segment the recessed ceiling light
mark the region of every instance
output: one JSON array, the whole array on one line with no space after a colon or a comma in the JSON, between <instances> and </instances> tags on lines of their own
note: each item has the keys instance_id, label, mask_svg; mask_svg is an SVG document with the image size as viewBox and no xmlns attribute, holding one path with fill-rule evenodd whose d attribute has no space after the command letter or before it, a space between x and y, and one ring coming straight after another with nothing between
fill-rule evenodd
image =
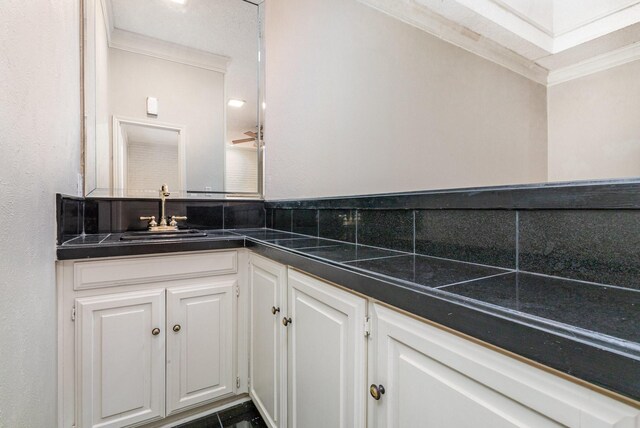
<instances>
[{"instance_id":1,"label":"recessed ceiling light","mask_svg":"<svg viewBox=\"0 0 640 428\"><path fill-rule=\"evenodd\" d=\"M242 107L246 102L247 101L236 99L230 99L228 102L228 106L238 108Z\"/></svg>"},{"instance_id":2,"label":"recessed ceiling light","mask_svg":"<svg viewBox=\"0 0 640 428\"><path fill-rule=\"evenodd\" d=\"M187 2L187 0L170 0L174 3L181 5L185 5Z\"/></svg>"}]
</instances>

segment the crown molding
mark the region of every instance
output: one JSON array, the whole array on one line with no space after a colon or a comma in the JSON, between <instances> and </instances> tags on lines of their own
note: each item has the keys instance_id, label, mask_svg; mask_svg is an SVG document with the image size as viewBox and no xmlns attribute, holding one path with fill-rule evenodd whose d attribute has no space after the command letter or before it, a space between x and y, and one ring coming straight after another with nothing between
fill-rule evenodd
<instances>
[{"instance_id":1,"label":"crown molding","mask_svg":"<svg viewBox=\"0 0 640 428\"><path fill-rule=\"evenodd\" d=\"M414 0L357 0L362 3L433 35L445 41L500 65L529 79L547 86L552 86L632 62L640 59L640 42L584 60L575 64L551 71L539 65L533 60L527 58L491 40L431 11Z\"/></svg>"},{"instance_id":2,"label":"crown molding","mask_svg":"<svg viewBox=\"0 0 640 428\"><path fill-rule=\"evenodd\" d=\"M445 41L500 65L538 83L546 84L547 70L513 51L504 47L493 41L458 24L432 12L410 0L357 0L364 4L431 34Z\"/></svg>"},{"instance_id":3,"label":"crown molding","mask_svg":"<svg viewBox=\"0 0 640 428\"><path fill-rule=\"evenodd\" d=\"M111 33L109 47L179 63L214 71L225 73L231 60L229 57L215 54L208 52L161 40L116 28Z\"/></svg>"},{"instance_id":4,"label":"crown molding","mask_svg":"<svg viewBox=\"0 0 640 428\"><path fill-rule=\"evenodd\" d=\"M226 73L228 66L231 61L230 57L224 56L174 43L115 28L111 3L111 0L98 0L99 5L102 9L105 23L108 44L110 48L118 49L130 52L149 56L165 60L223 73Z\"/></svg>"},{"instance_id":5,"label":"crown molding","mask_svg":"<svg viewBox=\"0 0 640 428\"><path fill-rule=\"evenodd\" d=\"M552 86L595 73L609 69L635 61L640 59L640 42L635 43L624 47L580 62L572 65L548 72L547 85Z\"/></svg>"}]
</instances>

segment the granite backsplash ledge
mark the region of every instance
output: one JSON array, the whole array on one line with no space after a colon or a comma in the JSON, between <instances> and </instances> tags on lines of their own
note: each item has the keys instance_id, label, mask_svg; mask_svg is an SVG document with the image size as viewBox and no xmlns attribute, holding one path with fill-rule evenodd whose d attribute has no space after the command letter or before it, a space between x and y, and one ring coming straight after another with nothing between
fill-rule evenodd
<instances>
[{"instance_id":1,"label":"granite backsplash ledge","mask_svg":"<svg viewBox=\"0 0 640 428\"><path fill-rule=\"evenodd\" d=\"M139 220L139 216L160 216L161 205L159 200L149 199L112 199L71 197L57 194L57 235L59 244L71 237L83 234L119 233L132 230L146 230L147 222ZM224 229L257 228L265 227L265 210L263 201L201 200L188 200L168 199L166 203L166 215L187 216L187 220L181 223L182 227L198 229Z\"/></svg>"},{"instance_id":2,"label":"granite backsplash ledge","mask_svg":"<svg viewBox=\"0 0 640 428\"><path fill-rule=\"evenodd\" d=\"M521 186L493 188L341 198L330 198L266 202L266 225L271 228L420 255L424 255L595 283L640 290L640 183L631 180L613 182L564 185ZM298 218L304 218L304 232L295 226Z\"/></svg>"},{"instance_id":3,"label":"granite backsplash ledge","mask_svg":"<svg viewBox=\"0 0 640 428\"><path fill-rule=\"evenodd\" d=\"M229 229L266 227L310 236L366 245L409 254L424 255L514 270L640 290L640 181L623 181L500 187L398 194L282 201L167 200L166 210L168 215L184 215L189 217L183 226L198 229ZM140 215L159 215L160 205L159 200L141 199L123 199L77 198L58 195L58 241L83 233L116 233L132 230L144 230L147 224L139 220Z\"/></svg>"}]
</instances>

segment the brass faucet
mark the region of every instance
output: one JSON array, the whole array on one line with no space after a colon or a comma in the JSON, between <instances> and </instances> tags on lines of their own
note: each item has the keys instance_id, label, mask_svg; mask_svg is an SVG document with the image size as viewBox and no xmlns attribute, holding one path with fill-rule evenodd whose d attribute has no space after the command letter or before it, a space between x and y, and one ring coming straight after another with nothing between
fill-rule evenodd
<instances>
[{"instance_id":1,"label":"brass faucet","mask_svg":"<svg viewBox=\"0 0 640 428\"><path fill-rule=\"evenodd\" d=\"M167 184L163 184L159 192L161 200L161 214L160 223L158 224L155 216L140 217L140 221L148 221L148 230L153 232L162 231L174 231L178 230L178 221L188 220L186 216L171 216L168 223L165 214L165 205L166 199L170 194Z\"/></svg>"}]
</instances>

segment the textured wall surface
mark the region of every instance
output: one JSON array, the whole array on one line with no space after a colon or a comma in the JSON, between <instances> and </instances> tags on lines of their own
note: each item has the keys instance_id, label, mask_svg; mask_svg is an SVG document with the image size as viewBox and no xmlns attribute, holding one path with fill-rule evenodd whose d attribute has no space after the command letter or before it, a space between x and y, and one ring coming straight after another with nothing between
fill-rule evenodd
<instances>
[{"instance_id":1,"label":"textured wall surface","mask_svg":"<svg viewBox=\"0 0 640 428\"><path fill-rule=\"evenodd\" d=\"M266 195L272 199L345 195L547 181L547 139L546 88L510 71L353 0L283 0L266 3L266 91L267 103L265 123Z\"/></svg>"},{"instance_id":2,"label":"textured wall surface","mask_svg":"<svg viewBox=\"0 0 640 428\"><path fill-rule=\"evenodd\" d=\"M550 87L548 93L549 138L548 145L549 167L549 181L560 181L633 177L640 177L640 78L640 61L634 61L614 68Z\"/></svg>"},{"instance_id":3,"label":"textured wall surface","mask_svg":"<svg viewBox=\"0 0 640 428\"><path fill-rule=\"evenodd\" d=\"M56 342L55 225L55 192L75 193L80 154L79 107L79 65L78 2L70 0L3 0L1 8L0 25L0 137L2 152L0 159L0 217L4 226L0 231L0 427L53 427L56 423Z\"/></svg>"}]
</instances>

